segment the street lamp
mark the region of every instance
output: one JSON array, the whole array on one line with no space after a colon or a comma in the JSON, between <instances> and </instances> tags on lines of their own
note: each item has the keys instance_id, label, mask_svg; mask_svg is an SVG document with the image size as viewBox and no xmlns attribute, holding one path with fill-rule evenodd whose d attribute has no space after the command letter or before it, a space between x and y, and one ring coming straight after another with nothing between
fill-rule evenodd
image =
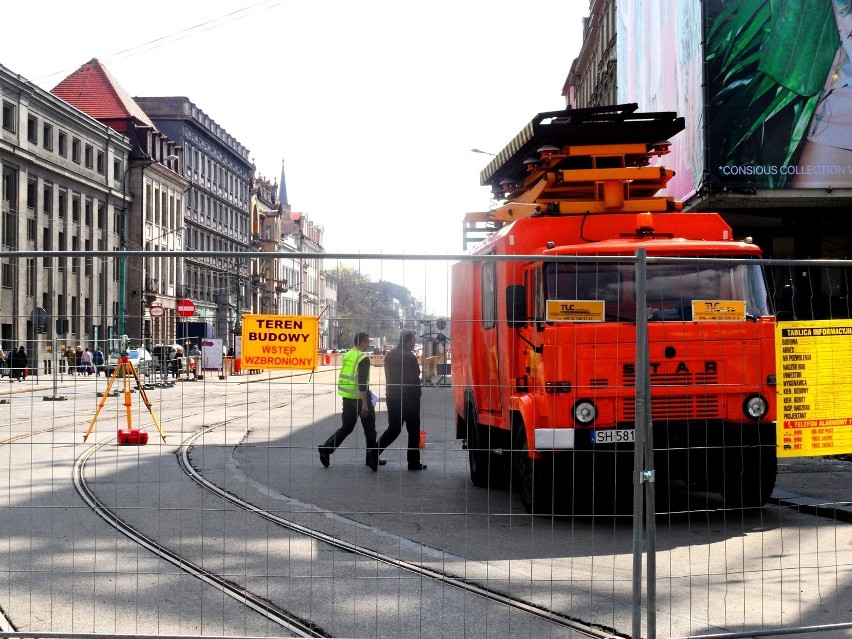
<instances>
[{"instance_id":1,"label":"street lamp","mask_svg":"<svg viewBox=\"0 0 852 639\"><path fill-rule=\"evenodd\" d=\"M127 344L124 338L127 308L126 301L126 258L123 254L126 250L127 210L127 179L131 170L135 168L128 156L128 165L124 172L122 179L122 191L123 199L120 220L119 236L120 240L119 254L119 280L118 301L119 305L118 322L118 336L121 341L119 351L124 354L127 350ZM158 160L148 157L143 163L135 165L143 170ZM161 160L165 162L177 160L178 156L173 154L169 154Z\"/></svg>"},{"instance_id":2,"label":"street lamp","mask_svg":"<svg viewBox=\"0 0 852 639\"><path fill-rule=\"evenodd\" d=\"M490 156L496 156L496 154L478 149L479 148L473 148L469 150L471 151L470 152L489 155Z\"/></svg>"},{"instance_id":3,"label":"street lamp","mask_svg":"<svg viewBox=\"0 0 852 639\"><path fill-rule=\"evenodd\" d=\"M299 260L298 275L297 304L297 314L301 316L303 313L303 290L304 284L303 259L300 254ZM297 252L301 253L303 250L304 238L302 228L302 214L299 212L291 212L290 216L292 221L295 222L298 228L298 235Z\"/></svg>"}]
</instances>

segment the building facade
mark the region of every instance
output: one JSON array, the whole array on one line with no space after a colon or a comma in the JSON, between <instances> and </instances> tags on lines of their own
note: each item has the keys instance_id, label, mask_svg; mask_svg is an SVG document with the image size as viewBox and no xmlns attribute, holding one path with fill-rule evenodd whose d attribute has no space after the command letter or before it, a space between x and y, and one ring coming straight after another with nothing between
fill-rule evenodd
<instances>
[{"instance_id":1,"label":"building facade","mask_svg":"<svg viewBox=\"0 0 852 639\"><path fill-rule=\"evenodd\" d=\"M119 230L122 211L131 203L122 183L132 146L130 139L0 65L0 91L2 102L2 125L0 129L0 163L2 186L0 242L3 256L0 278L0 343L5 352L23 345L28 352L33 371L44 370L44 361L53 359L49 353L64 345L84 345L93 349L113 336L119 314L117 261L100 257L73 258L46 254L52 251L118 251L120 244ZM46 255L11 258L14 252L38 252Z\"/></svg>"},{"instance_id":2,"label":"building facade","mask_svg":"<svg viewBox=\"0 0 852 639\"><path fill-rule=\"evenodd\" d=\"M158 128L183 149L184 175L189 184L185 199L183 224L187 248L194 251L224 253L249 252L251 247L250 201L255 168L249 157L249 150L186 97L135 97L134 99ZM240 328L239 315L246 310L243 305L252 298L249 261L221 256L200 256L186 259L184 282L179 289L180 296L190 298L195 302L196 316L189 321L211 325L213 335L233 346L235 329Z\"/></svg>"},{"instance_id":3,"label":"building facade","mask_svg":"<svg viewBox=\"0 0 852 639\"><path fill-rule=\"evenodd\" d=\"M83 65L57 85L50 92L116 131L127 136L131 143L129 160L122 170L120 183L122 191L130 197L130 204L120 212L118 229L120 245L127 251L155 250L160 251L181 250L183 243L183 197L187 183L181 172L182 149L158 129L144 112L98 60L94 59ZM132 344L170 343L174 341L178 322L176 311L179 290L182 284L183 258L145 258L132 256L118 260L119 298L124 300L119 309L116 329L119 334L126 334ZM162 316L152 317L149 308L155 304L164 308Z\"/></svg>"},{"instance_id":4,"label":"building facade","mask_svg":"<svg viewBox=\"0 0 852 639\"><path fill-rule=\"evenodd\" d=\"M671 152L662 162L676 172L666 191L684 202L685 210L719 212L738 237L752 237L768 258L848 258L852 249L852 224L845 212L852 203L852 151L843 121L850 107L847 99L831 102L835 79L852 77L852 61L847 54L848 40L837 32L843 21L838 3L814 3L814 12L805 15L793 5L776 8L785 15L773 22L768 0L759 12L756 3L733 0L723 4L704 0L661 0L653 3L634 0L592 0L580 55L574 60L562 91L569 108L636 103L640 111L673 111L685 118L686 129L672 139ZM788 312L796 319L852 316L849 280L852 274L828 269L791 269L789 274L769 283L777 300L783 300L785 290L807 291ZM788 56L786 51L811 51L808 56ZM788 66L773 66L778 60L789 60Z\"/></svg>"}]
</instances>

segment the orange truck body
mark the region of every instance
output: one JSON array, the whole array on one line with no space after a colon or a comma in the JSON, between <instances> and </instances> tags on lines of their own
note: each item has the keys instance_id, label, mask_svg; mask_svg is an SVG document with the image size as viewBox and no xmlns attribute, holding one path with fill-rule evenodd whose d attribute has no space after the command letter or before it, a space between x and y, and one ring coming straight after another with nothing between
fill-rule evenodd
<instances>
[{"instance_id":1,"label":"orange truck body","mask_svg":"<svg viewBox=\"0 0 852 639\"><path fill-rule=\"evenodd\" d=\"M679 204L653 195L673 174L652 166L655 175L643 186L630 169L666 147L653 138L642 144L630 130L626 147L618 141L617 127L608 127L599 146L584 137L581 151L570 134L586 131L581 112L566 112L581 121L557 135L533 131L528 146L549 142L538 161L498 188L508 202L490 215L469 215L466 225L490 226L468 258L452 265L452 374L457 433L469 451L472 481L480 487L513 483L528 511L548 514L563 505L575 509L579 495L598 497L605 504L626 503L631 495L636 412L637 359L636 250L647 253L646 306L651 419L658 495L671 496L667 484L677 480L684 489L719 492L727 506L760 506L769 497L775 481L775 323L760 266L748 263L762 255L752 242L733 240L731 228L715 213L678 213ZM497 157L483 183L495 185L501 169L530 151L515 141L503 158ZM681 124L663 114L663 132L646 125L645 137L669 134Z\"/></svg>"}]
</instances>

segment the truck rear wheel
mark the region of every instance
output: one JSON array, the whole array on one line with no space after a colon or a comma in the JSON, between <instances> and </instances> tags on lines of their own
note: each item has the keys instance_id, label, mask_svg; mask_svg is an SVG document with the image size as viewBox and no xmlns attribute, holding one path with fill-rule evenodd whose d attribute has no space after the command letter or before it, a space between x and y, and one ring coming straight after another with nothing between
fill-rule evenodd
<instances>
[{"instance_id":1,"label":"truck rear wheel","mask_svg":"<svg viewBox=\"0 0 852 639\"><path fill-rule=\"evenodd\" d=\"M526 435L526 429L522 426L518 432L513 460L513 479L515 487L524 508L528 513L536 515L548 515L554 512L553 498L553 466L552 461L549 457L535 460L530 457L530 451Z\"/></svg>"}]
</instances>

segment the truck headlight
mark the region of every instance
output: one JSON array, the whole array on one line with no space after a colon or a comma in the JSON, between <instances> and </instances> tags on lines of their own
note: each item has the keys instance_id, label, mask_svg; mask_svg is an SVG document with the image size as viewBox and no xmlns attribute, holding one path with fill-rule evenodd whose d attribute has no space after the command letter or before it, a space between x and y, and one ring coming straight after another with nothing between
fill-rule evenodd
<instances>
[{"instance_id":1,"label":"truck headlight","mask_svg":"<svg viewBox=\"0 0 852 639\"><path fill-rule=\"evenodd\" d=\"M743 405L743 410L746 416L752 419L757 420L761 418L766 414L768 407L766 400L761 395L752 395L746 399Z\"/></svg>"},{"instance_id":2,"label":"truck headlight","mask_svg":"<svg viewBox=\"0 0 852 639\"><path fill-rule=\"evenodd\" d=\"M593 402L587 399L581 399L574 404L573 411L574 418L577 424L583 426L591 424L596 419L596 408Z\"/></svg>"}]
</instances>

